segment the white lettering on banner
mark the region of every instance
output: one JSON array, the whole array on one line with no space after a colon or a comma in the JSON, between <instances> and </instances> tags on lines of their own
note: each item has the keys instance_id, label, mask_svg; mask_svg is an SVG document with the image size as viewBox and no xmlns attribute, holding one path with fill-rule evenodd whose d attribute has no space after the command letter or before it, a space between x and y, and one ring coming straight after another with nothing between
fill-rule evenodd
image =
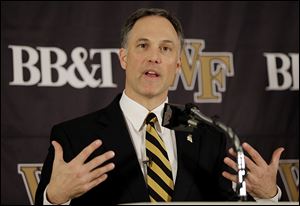
<instances>
[{"instance_id":1,"label":"white lettering on banner","mask_svg":"<svg viewBox=\"0 0 300 206\"><path fill-rule=\"evenodd\" d=\"M67 82L67 72L64 68L63 66L67 61L67 57L64 51L59 48L51 47L38 47L36 48L40 51L41 67L41 82L37 85L40 86L56 86L56 87L65 85ZM50 69L54 69L57 71L58 75L58 80L55 82L52 81L52 70ZM51 53L55 54L57 59L57 61L56 62L51 64Z\"/></svg>"},{"instance_id":2,"label":"white lettering on banner","mask_svg":"<svg viewBox=\"0 0 300 206\"><path fill-rule=\"evenodd\" d=\"M33 48L28 46L12 45L7 46L12 50L13 62L13 79L9 84L15 86L29 86L36 85L40 87L59 87L68 84L74 88L80 89L86 87L114 88L118 85L113 83L112 64L112 54L118 54L119 49L97 49L93 48L88 50L82 47L76 47L71 52L71 63L67 68L68 56L64 50L56 47L39 47ZM182 59L182 65L181 70L176 76L170 90L176 90L178 85L180 77L186 90L194 90L197 80L198 91L194 93L194 102L215 103L222 102L222 92L226 92L226 76L234 76L232 52L203 52L205 45L205 41L200 39L185 39L185 48L181 55ZM93 64L87 65L88 60L100 61L102 64ZM96 72L101 69L101 78L96 79ZM56 72L57 79L54 80L54 72ZM37 67L40 62L40 68ZM99 56L99 59L94 57Z\"/></svg>"},{"instance_id":3,"label":"white lettering on banner","mask_svg":"<svg viewBox=\"0 0 300 206\"><path fill-rule=\"evenodd\" d=\"M37 52L32 48L27 46L16 46L10 45L9 48L11 48L13 52L13 81L9 83L11 84L9 85L14 85L29 86L37 84L40 80L40 73L37 67L33 66L38 62L39 57ZM27 68L30 74L29 76L29 80L25 81L24 78L23 72L23 68ZM28 57L28 58L27 62L23 62L23 52L27 53Z\"/></svg>"},{"instance_id":4,"label":"white lettering on banner","mask_svg":"<svg viewBox=\"0 0 300 206\"><path fill-rule=\"evenodd\" d=\"M87 87L96 88L116 88L117 84L113 82L112 55L118 55L119 49L114 48L102 49L95 48L89 49L81 47L77 47L72 50L70 54L71 64L65 51L57 47L39 47L33 48L28 46L10 45L7 47L12 50L13 64L13 79L9 84L15 86L29 86L36 85L40 87L60 87L68 84L74 88L79 89ZM234 76L233 56L231 52L204 52L205 45L205 41L200 39L185 39L185 43L183 51L181 55L182 63L180 72L176 76L170 90L176 90L180 79L181 79L185 90L190 91L196 89L194 93L194 102L203 103L218 103L222 102L222 92L226 92L226 77L230 77ZM299 53L264 53L266 60L268 75L268 85L265 90L286 90L299 91ZM98 71L100 71L101 77L97 77ZM197 84L199 88L195 88Z\"/></svg>"},{"instance_id":5,"label":"white lettering on banner","mask_svg":"<svg viewBox=\"0 0 300 206\"><path fill-rule=\"evenodd\" d=\"M263 55L266 57L267 63L268 78L269 84L266 90L270 91L271 90L285 90L289 89L295 91L299 90L299 53L289 53L288 55L281 53L264 53Z\"/></svg>"},{"instance_id":6,"label":"white lettering on banner","mask_svg":"<svg viewBox=\"0 0 300 206\"><path fill-rule=\"evenodd\" d=\"M90 49L89 52L83 47L77 47L72 50L71 57L73 64L66 68L65 65L67 61L67 55L62 49L55 47L38 47L35 49L28 46L12 45L7 46L12 50L13 62L13 80L8 84L18 86L28 86L37 85L41 87L57 87L62 86L68 83L75 88L83 88L87 86L94 88L98 87L105 88L113 88L117 87L117 84L113 83L111 56L113 54L118 54L119 49ZM92 61L95 55L95 54L100 54L100 59L101 64L91 64L91 73L85 63L89 57ZM95 79L95 75L98 69L101 69L102 78ZM26 69L29 73L29 79L25 80L24 69ZM53 72L55 69L58 77L56 81L53 81ZM36 65L40 58L40 71ZM56 60L54 63L52 57L56 56ZM23 60L27 57L27 61Z\"/></svg>"}]
</instances>

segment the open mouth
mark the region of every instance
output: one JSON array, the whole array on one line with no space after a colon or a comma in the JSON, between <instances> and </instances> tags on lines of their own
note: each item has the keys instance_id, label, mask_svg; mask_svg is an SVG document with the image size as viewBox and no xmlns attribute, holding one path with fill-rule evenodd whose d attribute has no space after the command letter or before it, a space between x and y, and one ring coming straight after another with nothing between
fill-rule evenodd
<instances>
[{"instance_id":1,"label":"open mouth","mask_svg":"<svg viewBox=\"0 0 300 206\"><path fill-rule=\"evenodd\" d=\"M161 76L157 73L153 71L146 71L144 74L148 77L153 78Z\"/></svg>"}]
</instances>

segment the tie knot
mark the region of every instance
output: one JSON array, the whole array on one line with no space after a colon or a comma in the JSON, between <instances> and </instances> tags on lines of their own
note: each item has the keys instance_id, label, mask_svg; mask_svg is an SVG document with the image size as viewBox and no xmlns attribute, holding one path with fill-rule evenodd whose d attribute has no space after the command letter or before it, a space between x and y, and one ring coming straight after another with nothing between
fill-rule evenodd
<instances>
[{"instance_id":1,"label":"tie knot","mask_svg":"<svg viewBox=\"0 0 300 206\"><path fill-rule=\"evenodd\" d=\"M146 118L146 124L154 123L157 119L156 115L155 114L151 112L151 113L148 114Z\"/></svg>"}]
</instances>

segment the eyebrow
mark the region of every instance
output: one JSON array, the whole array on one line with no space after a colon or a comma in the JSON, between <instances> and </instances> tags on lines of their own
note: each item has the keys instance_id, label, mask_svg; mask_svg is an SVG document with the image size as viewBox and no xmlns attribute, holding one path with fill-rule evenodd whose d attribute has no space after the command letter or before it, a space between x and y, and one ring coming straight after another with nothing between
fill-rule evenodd
<instances>
[{"instance_id":1,"label":"eyebrow","mask_svg":"<svg viewBox=\"0 0 300 206\"><path fill-rule=\"evenodd\" d=\"M148 41L150 40L145 38L141 38L139 39L135 42Z\"/></svg>"},{"instance_id":2,"label":"eyebrow","mask_svg":"<svg viewBox=\"0 0 300 206\"><path fill-rule=\"evenodd\" d=\"M161 42L165 43L174 44L172 45L176 44L172 41L170 40L164 40Z\"/></svg>"},{"instance_id":3,"label":"eyebrow","mask_svg":"<svg viewBox=\"0 0 300 206\"><path fill-rule=\"evenodd\" d=\"M161 43L166 43L175 45L175 43L173 41L169 40L162 40ZM146 38L141 38L136 41L137 42L142 42L140 41L150 42L150 40Z\"/></svg>"}]
</instances>

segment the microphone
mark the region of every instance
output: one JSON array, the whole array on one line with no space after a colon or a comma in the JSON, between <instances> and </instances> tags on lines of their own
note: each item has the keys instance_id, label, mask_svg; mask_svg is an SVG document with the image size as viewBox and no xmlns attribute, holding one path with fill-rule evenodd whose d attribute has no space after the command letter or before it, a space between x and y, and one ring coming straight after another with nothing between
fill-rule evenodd
<instances>
[{"instance_id":1,"label":"microphone","mask_svg":"<svg viewBox=\"0 0 300 206\"><path fill-rule=\"evenodd\" d=\"M203 123L214 127L218 130L222 132L226 131L225 132L225 134L226 134L232 139L234 135L232 129L229 127L228 127L221 122L216 120L218 119L218 116L216 115L212 116L214 117L209 117L200 112L199 108L194 104L190 103L189 103L185 105L185 106L187 113L189 113L192 120L196 126L193 127L198 127L200 123Z\"/></svg>"},{"instance_id":2,"label":"microphone","mask_svg":"<svg viewBox=\"0 0 300 206\"><path fill-rule=\"evenodd\" d=\"M190 124L196 125L191 121L191 124L188 123L190 120L189 114L188 114L184 105L168 104L166 103L164 107L162 121L162 126L171 129L178 131L182 131L191 132L193 131L193 127L191 127L190 128Z\"/></svg>"},{"instance_id":3,"label":"microphone","mask_svg":"<svg viewBox=\"0 0 300 206\"><path fill-rule=\"evenodd\" d=\"M197 106L191 103L184 105L172 105L166 103L164 107L163 116L162 126L163 126L176 131L183 131L192 132L194 128L198 128L202 125L209 125L225 133L231 140L234 146L234 148L237 154L237 160L236 160L238 171L237 170L238 181L236 185L236 191L241 201L247 200L246 187L246 180L245 182L246 174L246 169L245 164L244 153L238 137L233 131L232 129L221 122L217 121L216 118L211 118L201 113Z\"/></svg>"},{"instance_id":4,"label":"microphone","mask_svg":"<svg viewBox=\"0 0 300 206\"><path fill-rule=\"evenodd\" d=\"M202 122L204 122L210 125L213 125L215 121L211 118L210 118L202 113L200 111L197 107L197 106L191 103L189 103L185 105L185 109L186 109L188 113L196 115L195 118Z\"/></svg>"},{"instance_id":5,"label":"microphone","mask_svg":"<svg viewBox=\"0 0 300 206\"><path fill-rule=\"evenodd\" d=\"M163 114L162 126L166 127L173 130L178 131L193 132L194 128L198 128L201 126L205 126L207 125L215 127L218 131L225 132L231 138L233 138L233 133L232 129L228 127L221 122L216 120L219 118L215 115L214 117L209 117L200 112L200 111L196 105L192 103L189 103L185 105L171 104L165 103Z\"/></svg>"}]
</instances>

